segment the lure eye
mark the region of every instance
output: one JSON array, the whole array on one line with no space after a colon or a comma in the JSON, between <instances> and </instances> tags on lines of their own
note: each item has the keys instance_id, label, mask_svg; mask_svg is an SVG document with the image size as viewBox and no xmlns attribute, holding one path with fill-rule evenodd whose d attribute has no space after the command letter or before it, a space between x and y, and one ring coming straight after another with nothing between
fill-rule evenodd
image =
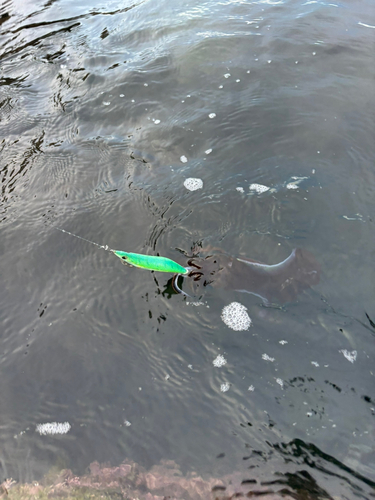
<instances>
[{"instance_id":1,"label":"lure eye","mask_svg":"<svg viewBox=\"0 0 375 500\"><path fill-rule=\"evenodd\" d=\"M126 260L126 257L124 256L120 257L124 260Z\"/></svg>"}]
</instances>

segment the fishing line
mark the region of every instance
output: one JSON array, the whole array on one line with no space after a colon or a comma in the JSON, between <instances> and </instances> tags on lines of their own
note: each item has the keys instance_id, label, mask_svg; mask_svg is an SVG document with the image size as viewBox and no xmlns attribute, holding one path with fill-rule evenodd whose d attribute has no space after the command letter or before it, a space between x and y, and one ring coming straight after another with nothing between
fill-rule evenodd
<instances>
[{"instance_id":1,"label":"fishing line","mask_svg":"<svg viewBox=\"0 0 375 500\"><path fill-rule=\"evenodd\" d=\"M97 246L98 247L111 252L116 252L107 245L100 245L92 241L75 234L63 229L56 226L54 228L62 232L70 235L82 240L90 243Z\"/></svg>"}]
</instances>

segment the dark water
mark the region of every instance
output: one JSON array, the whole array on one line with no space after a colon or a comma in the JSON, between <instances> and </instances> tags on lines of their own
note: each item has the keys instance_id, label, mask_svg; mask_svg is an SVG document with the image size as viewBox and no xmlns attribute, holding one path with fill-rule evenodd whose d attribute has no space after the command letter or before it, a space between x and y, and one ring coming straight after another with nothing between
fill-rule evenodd
<instances>
[{"instance_id":1,"label":"dark water","mask_svg":"<svg viewBox=\"0 0 375 500\"><path fill-rule=\"evenodd\" d=\"M302 479L313 498L368 498L375 485L374 417L375 413L374 200L375 193L374 86L375 11L372 0L343 2L303 1L197 1L19 2L10 0L1 4L0 107L1 177L0 216L1 285L0 406L0 480L10 476L22 482L42 477L54 464L82 473L93 459L115 465L127 457L149 468L162 459L174 459L184 470L217 475L235 471L292 486ZM124 267L114 256L60 232L55 225L116 249L163 255L185 263L177 247L189 253L196 242L272 264L284 260L295 246L311 251L322 267L321 282L281 309L264 307L258 297L208 287L199 307L179 295L162 294L171 276ZM248 331L234 332L220 320L222 308L235 300L246 306L253 323ZM36 430L38 423L70 422L68 434L40 436ZM203 179L203 188L192 193L183 186L188 177ZM253 182L273 188L259 195L248 192ZM212 362L221 353L228 363L219 369ZM286 188L294 177L303 178L296 189ZM221 392L221 384L229 384L229 391Z\"/></svg>"}]
</instances>

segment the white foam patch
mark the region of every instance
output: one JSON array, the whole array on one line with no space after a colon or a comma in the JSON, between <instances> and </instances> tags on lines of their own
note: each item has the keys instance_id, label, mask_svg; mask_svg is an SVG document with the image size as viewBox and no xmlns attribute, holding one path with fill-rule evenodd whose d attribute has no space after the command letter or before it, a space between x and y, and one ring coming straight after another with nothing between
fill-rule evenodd
<instances>
[{"instance_id":1,"label":"white foam patch","mask_svg":"<svg viewBox=\"0 0 375 500\"><path fill-rule=\"evenodd\" d=\"M200 306L204 306L205 304L204 302L200 301L195 301L191 302L186 302L186 305L189 305L197 307ZM209 307L208 305L207 307Z\"/></svg>"},{"instance_id":2,"label":"white foam patch","mask_svg":"<svg viewBox=\"0 0 375 500\"><path fill-rule=\"evenodd\" d=\"M276 359L271 357L267 354L265 353L263 354L262 355L262 359L266 361L274 362L275 360Z\"/></svg>"},{"instance_id":3,"label":"white foam patch","mask_svg":"<svg viewBox=\"0 0 375 500\"><path fill-rule=\"evenodd\" d=\"M197 178L187 178L184 182L184 184L185 188L191 191L194 191L203 188L203 182L201 179Z\"/></svg>"},{"instance_id":4,"label":"white foam patch","mask_svg":"<svg viewBox=\"0 0 375 500\"><path fill-rule=\"evenodd\" d=\"M241 331L248 330L252 323L252 321L247 312L247 308L243 305L237 302L233 302L223 308L221 316L222 321L230 328L236 331Z\"/></svg>"},{"instance_id":5,"label":"white foam patch","mask_svg":"<svg viewBox=\"0 0 375 500\"><path fill-rule=\"evenodd\" d=\"M354 363L355 360L356 362L357 356L357 352L358 351L354 350L351 352L345 349L338 351L341 352L344 356L344 357L352 363Z\"/></svg>"},{"instance_id":6,"label":"white foam patch","mask_svg":"<svg viewBox=\"0 0 375 500\"><path fill-rule=\"evenodd\" d=\"M213 360L213 364L214 366L219 368L226 365L227 364L227 360L222 355L219 355Z\"/></svg>"},{"instance_id":7,"label":"white foam patch","mask_svg":"<svg viewBox=\"0 0 375 500\"><path fill-rule=\"evenodd\" d=\"M220 388L221 392L226 392L230 389L230 385L227 381L226 383L221 384Z\"/></svg>"},{"instance_id":8,"label":"white foam patch","mask_svg":"<svg viewBox=\"0 0 375 500\"><path fill-rule=\"evenodd\" d=\"M254 392L255 389L253 385L250 385L248 389L248 391L253 392Z\"/></svg>"},{"instance_id":9,"label":"white foam patch","mask_svg":"<svg viewBox=\"0 0 375 500\"><path fill-rule=\"evenodd\" d=\"M186 156L185 157L184 155L180 157L180 161L183 163L187 163L188 160Z\"/></svg>"},{"instance_id":10,"label":"white foam patch","mask_svg":"<svg viewBox=\"0 0 375 500\"><path fill-rule=\"evenodd\" d=\"M207 155L211 153L212 151L212 149L208 149L205 151L205 155L206 153Z\"/></svg>"},{"instance_id":11,"label":"white foam patch","mask_svg":"<svg viewBox=\"0 0 375 500\"><path fill-rule=\"evenodd\" d=\"M212 119L216 117L216 114L215 113L211 113L208 115L210 119Z\"/></svg>"},{"instance_id":12,"label":"white foam patch","mask_svg":"<svg viewBox=\"0 0 375 500\"><path fill-rule=\"evenodd\" d=\"M259 194L263 193L269 190L270 188L267 186L256 183L254 183L249 186L250 191L255 192Z\"/></svg>"},{"instance_id":13,"label":"white foam patch","mask_svg":"<svg viewBox=\"0 0 375 500\"><path fill-rule=\"evenodd\" d=\"M309 179L309 177L304 177L292 176L292 181L287 183L286 188L294 190L299 188L299 184L304 180Z\"/></svg>"},{"instance_id":14,"label":"white foam patch","mask_svg":"<svg viewBox=\"0 0 375 500\"><path fill-rule=\"evenodd\" d=\"M154 121L155 124L160 124L161 120L157 119L155 120Z\"/></svg>"},{"instance_id":15,"label":"white foam patch","mask_svg":"<svg viewBox=\"0 0 375 500\"><path fill-rule=\"evenodd\" d=\"M232 75L230 73L226 73L225 75L224 73L224 76L226 79L230 77Z\"/></svg>"},{"instance_id":16,"label":"white foam patch","mask_svg":"<svg viewBox=\"0 0 375 500\"><path fill-rule=\"evenodd\" d=\"M241 193L244 193L244 188L242 187L236 187L236 190Z\"/></svg>"},{"instance_id":17,"label":"white foam patch","mask_svg":"<svg viewBox=\"0 0 375 500\"><path fill-rule=\"evenodd\" d=\"M36 432L37 432L41 435L49 435L64 434L68 433L71 428L71 425L67 422L60 423L56 422L51 422L49 423L37 424L36 428Z\"/></svg>"},{"instance_id":18,"label":"white foam patch","mask_svg":"<svg viewBox=\"0 0 375 500\"><path fill-rule=\"evenodd\" d=\"M284 382L281 378L277 378L276 380L276 384L277 383L282 387L280 388L284 388Z\"/></svg>"}]
</instances>

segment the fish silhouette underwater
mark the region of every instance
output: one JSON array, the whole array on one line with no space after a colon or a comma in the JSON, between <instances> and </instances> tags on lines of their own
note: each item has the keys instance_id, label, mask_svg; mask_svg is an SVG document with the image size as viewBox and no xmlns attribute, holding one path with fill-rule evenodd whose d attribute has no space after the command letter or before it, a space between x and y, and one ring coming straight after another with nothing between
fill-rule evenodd
<instances>
[{"instance_id":1,"label":"fish silhouette underwater","mask_svg":"<svg viewBox=\"0 0 375 500\"><path fill-rule=\"evenodd\" d=\"M320 275L320 265L309 251L300 248L294 249L286 259L278 264L270 265L264 264L245 257L234 257L217 249L207 248L201 251L210 252L205 258L195 255L189 259L186 267L168 258L114 250L106 245L102 245L60 228L54 227L58 230L87 242L116 255L125 264L144 269L161 272L174 273L174 277L168 282L176 292L191 296L179 288L178 279L182 275L193 279L188 281L193 283L194 295L200 295L203 287L210 285L223 289L249 293L261 298L265 304L276 303L282 304L293 301L304 290L319 283Z\"/></svg>"},{"instance_id":2,"label":"fish silhouette underwater","mask_svg":"<svg viewBox=\"0 0 375 500\"><path fill-rule=\"evenodd\" d=\"M277 264L269 265L244 257L234 257L215 248L206 257L194 256L188 260L189 272L186 276L193 279L186 282L192 282L193 294L196 296L202 294L204 287L210 286L223 289L248 293L260 297L265 304L283 304L294 301L301 292L319 283L321 267L312 254L307 249L295 248L286 259ZM176 291L181 292L178 286Z\"/></svg>"}]
</instances>

